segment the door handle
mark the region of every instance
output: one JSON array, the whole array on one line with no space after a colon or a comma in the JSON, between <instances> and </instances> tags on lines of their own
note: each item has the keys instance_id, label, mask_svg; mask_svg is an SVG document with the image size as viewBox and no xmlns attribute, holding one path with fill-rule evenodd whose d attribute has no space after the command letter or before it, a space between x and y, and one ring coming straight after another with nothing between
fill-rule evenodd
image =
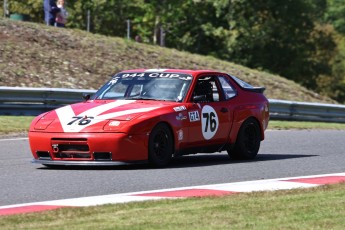
<instances>
[{"instance_id":1,"label":"door handle","mask_svg":"<svg viewBox=\"0 0 345 230\"><path fill-rule=\"evenodd\" d=\"M223 113L229 112L228 111L228 109L224 107L223 108L222 107L220 111Z\"/></svg>"}]
</instances>

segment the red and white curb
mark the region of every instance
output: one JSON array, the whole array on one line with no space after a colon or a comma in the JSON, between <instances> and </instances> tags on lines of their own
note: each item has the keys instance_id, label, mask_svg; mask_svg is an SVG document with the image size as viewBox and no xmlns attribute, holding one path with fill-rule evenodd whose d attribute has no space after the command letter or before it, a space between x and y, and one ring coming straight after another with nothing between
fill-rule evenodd
<instances>
[{"instance_id":1,"label":"red and white curb","mask_svg":"<svg viewBox=\"0 0 345 230\"><path fill-rule=\"evenodd\" d=\"M286 189L307 188L329 184L333 184L345 182L345 173L339 173L335 174L315 175L312 176L298 177L251 181L230 183L185 187L147 191L117 194L96 196L57 200L31 203L20 204L4 206L0 206L0 216L10 215L43 211L67 207L80 207L130 202L174 198L198 197L209 196L219 196L245 192L282 190Z\"/></svg>"}]
</instances>

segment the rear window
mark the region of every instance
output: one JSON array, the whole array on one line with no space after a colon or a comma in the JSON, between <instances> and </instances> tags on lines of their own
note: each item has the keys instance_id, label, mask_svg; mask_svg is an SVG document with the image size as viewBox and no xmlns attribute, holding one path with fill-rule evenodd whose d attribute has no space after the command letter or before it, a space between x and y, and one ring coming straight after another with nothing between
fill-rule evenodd
<instances>
[{"instance_id":1,"label":"rear window","mask_svg":"<svg viewBox=\"0 0 345 230\"><path fill-rule=\"evenodd\" d=\"M236 77L232 76L231 76L242 88L251 89L255 88L253 87L255 86L250 85L250 84L243 81Z\"/></svg>"},{"instance_id":2,"label":"rear window","mask_svg":"<svg viewBox=\"0 0 345 230\"><path fill-rule=\"evenodd\" d=\"M238 77L231 76L236 82L236 83L240 85L240 87L244 89L245 90L258 93L263 93L265 89L264 87L255 87L246 82L243 81L237 78Z\"/></svg>"}]
</instances>

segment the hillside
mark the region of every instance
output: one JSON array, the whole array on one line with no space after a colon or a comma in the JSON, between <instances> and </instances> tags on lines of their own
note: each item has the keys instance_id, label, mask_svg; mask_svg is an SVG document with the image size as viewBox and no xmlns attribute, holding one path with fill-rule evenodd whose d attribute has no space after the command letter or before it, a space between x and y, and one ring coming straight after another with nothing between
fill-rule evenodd
<instances>
[{"instance_id":1,"label":"hillside","mask_svg":"<svg viewBox=\"0 0 345 230\"><path fill-rule=\"evenodd\" d=\"M138 43L120 38L97 35L83 31L50 27L40 24L21 22L0 18L0 86L29 87L47 87L89 89L98 89L114 73L125 69L144 68L170 68L193 69L212 69L227 72L244 80L256 86L262 86L266 87L265 93L268 98L298 101L336 103L330 99L321 96L293 82L279 76L247 68L242 66L212 58L146 44Z\"/></svg>"}]
</instances>

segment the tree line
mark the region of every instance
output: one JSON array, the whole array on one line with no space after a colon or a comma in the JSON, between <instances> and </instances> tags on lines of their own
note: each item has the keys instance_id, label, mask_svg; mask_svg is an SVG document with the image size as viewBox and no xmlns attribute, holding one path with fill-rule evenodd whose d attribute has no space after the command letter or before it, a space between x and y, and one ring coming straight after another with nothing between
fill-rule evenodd
<instances>
[{"instance_id":1,"label":"tree line","mask_svg":"<svg viewBox=\"0 0 345 230\"><path fill-rule=\"evenodd\" d=\"M345 7L344 0L130 0L66 0L66 7L69 13L67 27L86 30L88 19L88 11L90 18L90 32L112 36L127 37L127 26L130 25L131 38L140 37L141 42L159 45L199 54L213 56L228 61L277 74L297 82L321 94L326 95L340 102L345 104ZM21 13L30 15L31 21L43 23L43 0L6 0L9 4L9 13Z\"/></svg>"}]
</instances>

